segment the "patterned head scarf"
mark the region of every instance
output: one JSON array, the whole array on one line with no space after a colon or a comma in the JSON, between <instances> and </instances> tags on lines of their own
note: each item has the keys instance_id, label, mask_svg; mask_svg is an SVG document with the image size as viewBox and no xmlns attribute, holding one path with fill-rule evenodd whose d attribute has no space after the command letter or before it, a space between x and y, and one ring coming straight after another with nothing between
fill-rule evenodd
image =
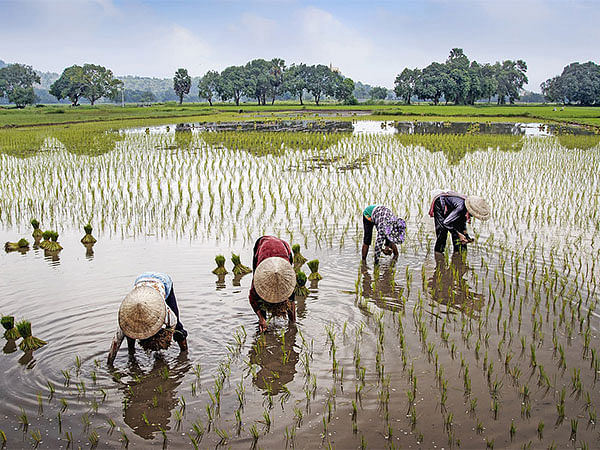
<instances>
[{"instance_id":1,"label":"patterned head scarf","mask_svg":"<svg viewBox=\"0 0 600 450\"><path fill-rule=\"evenodd\" d=\"M384 234L388 240L396 244L402 244L405 239L405 234L406 224L404 220L400 218L396 218L395 220L391 220L385 225L383 230Z\"/></svg>"}]
</instances>

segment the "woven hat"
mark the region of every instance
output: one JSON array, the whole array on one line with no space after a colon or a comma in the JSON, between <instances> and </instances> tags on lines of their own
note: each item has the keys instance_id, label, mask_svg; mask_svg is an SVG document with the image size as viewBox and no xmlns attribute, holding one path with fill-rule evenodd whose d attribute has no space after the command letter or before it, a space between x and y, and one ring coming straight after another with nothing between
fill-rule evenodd
<instances>
[{"instance_id":1,"label":"woven hat","mask_svg":"<svg viewBox=\"0 0 600 450\"><path fill-rule=\"evenodd\" d=\"M485 199L477 196L470 196L466 198L465 203L467 210L471 216L483 221L487 221L490 217L490 209L488 204Z\"/></svg>"},{"instance_id":2,"label":"woven hat","mask_svg":"<svg viewBox=\"0 0 600 450\"><path fill-rule=\"evenodd\" d=\"M119 325L124 334L130 338L135 339L145 339L150 337L157 333L164 323L166 314L166 306L161 294L154 288L147 286L138 286L133 289L123 300L120 306L118 315Z\"/></svg>"},{"instance_id":3,"label":"woven hat","mask_svg":"<svg viewBox=\"0 0 600 450\"><path fill-rule=\"evenodd\" d=\"M254 277L254 286L257 293L264 301L271 303L280 303L288 299L292 294L296 285L296 274L289 261L281 257L269 257L262 261L255 270Z\"/></svg>"}]
</instances>

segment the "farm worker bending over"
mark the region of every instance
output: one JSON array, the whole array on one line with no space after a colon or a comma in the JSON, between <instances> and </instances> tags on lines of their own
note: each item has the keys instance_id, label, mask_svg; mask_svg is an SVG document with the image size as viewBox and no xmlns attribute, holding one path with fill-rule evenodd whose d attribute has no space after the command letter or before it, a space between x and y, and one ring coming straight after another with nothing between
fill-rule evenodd
<instances>
[{"instance_id":1,"label":"farm worker bending over","mask_svg":"<svg viewBox=\"0 0 600 450\"><path fill-rule=\"evenodd\" d=\"M364 237L362 249L362 260L366 261L369 248L372 242L373 228L377 228L377 237L375 242L374 261L375 265L379 265L379 259L382 251L387 255L394 254L393 259L398 258L398 250L396 244L400 244L404 242L406 225L404 220L395 216L389 208L379 205L370 205L365 208L363 212L363 219Z\"/></svg>"},{"instance_id":2,"label":"farm worker bending over","mask_svg":"<svg viewBox=\"0 0 600 450\"><path fill-rule=\"evenodd\" d=\"M255 243L253 253L253 280L249 295L249 302L258 317L260 333L267 329L266 315L267 311L274 315L287 315L290 322L295 322L296 318L294 291L296 284L296 274L293 268L293 255L289 244L285 241L273 236L262 236Z\"/></svg>"},{"instance_id":3,"label":"farm worker bending over","mask_svg":"<svg viewBox=\"0 0 600 450\"><path fill-rule=\"evenodd\" d=\"M447 191L435 190L429 213L430 216L434 218L434 222L437 239L435 245L435 252L443 253L446 245L447 233L450 232L452 239L454 252L467 250L465 245L474 241L466 232L466 222L470 223L471 216L484 221L489 220L490 214L489 204L482 198L475 196L467 196L451 191Z\"/></svg>"},{"instance_id":4,"label":"farm worker bending over","mask_svg":"<svg viewBox=\"0 0 600 450\"><path fill-rule=\"evenodd\" d=\"M168 275L157 272L145 272L138 276L134 283L134 287L123 300L119 308L118 317L119 326L111 345L108 357L108 364L112 364L123 339L127 338L129 351L133 352L135 348L135 340L138 339L143 347L154 349L152 339L157 342L162 341L162 348L167 348L172 337L179 345L181 351L187 351L187 333L179 319L179 313L173 288L173 282ZM174 331L171 324L175 324ZM167 327L163 330L164 323Z\"/></svg>"}]
</instances>

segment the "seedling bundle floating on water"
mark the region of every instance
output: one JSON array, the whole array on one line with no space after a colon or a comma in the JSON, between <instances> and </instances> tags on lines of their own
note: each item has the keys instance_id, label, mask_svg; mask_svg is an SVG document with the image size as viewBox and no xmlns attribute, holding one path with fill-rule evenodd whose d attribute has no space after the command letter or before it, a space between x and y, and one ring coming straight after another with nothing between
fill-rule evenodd
<instances>
[{"instance_id":1,"label":"seedling bundle floating on water","mask_svg":"<svg viewBox=\"0 0 600 450\"><path fill-rule=\"evenodd\" d=\"M294 290L294 295L300 297L304 297L308 296L309 292L309 291L305 286L307 279L306 275L303 271L298 271L296 275L297 284Z\"/></svg>"},{"instance_id":2,"label":"seedling bundle floating on water","mask_svg":"<svg viewBox=\"0 0 600 450\"><path fill-rule=\"evenodd\" d=\"M38 349L47 344L47 342L33 336L32 337L31 324L29 321L24 320L18 323L17 323L16 327L23 340L19 345L19 348L25 352L32 351Z\"/></svg>"},{"instance_id":3,"label":"seedling bundle floating on water","mask_svg":"<svg viewBox=\"0 0 600 450\"><path fill-rule=\"evenodd\" d=\"M307 260L300 252L300 245L295 243L292 247L293 257L293 262L294 268L297 272L301 267Z\"/></svg>"},{"instance_id":4,"label":"seedling bundle floating on water","mask_svg":"<svg viewBox=\"0 0 600 450\"><path fill-rule=\"evenodd\" d=\"M9 252L10 251L14 251L22 249L26 249L29 248L29 243L26 239L22 238L17 242L16 243L12 242L6 242L5 245L5 251Z\"/></svg>"},{"instance_id":5,"label":"seedling bundle floating on water","mask_svg":"<svg viewBox=\"0 0 600 450\"><path fill-rule=\"evenodd\" d=\"M318 281L322 279L322 277L318 271L319 267L319 260L315 259L310 261L307 264L310 270L311 270L311 274L308 276L308 280L314 281Z\"/></svg>"},{"instance_id":6,"label":"seedling bundle floating on water","mask_svg":"<svg viewBox=\"0 0 600 450\"><path fill-rule=\"evenodd\" d=\"M226 258L222 255L218 255L215 257L215 261L217 265L217 266L212 272L213 274L220 275L224 275L228 273L225 267Z\"/></svg>"},{"instance_id":7,"label":"seedling bundle floating on water","mask_svg":"<svg viewBox=\"0 0 600 450\"><path fill-rule=\"evenodd\" d=\"M4 337L8 340L10 339L15 340L21 337L18 330L14 327L14 316L3 316L0 320L3 327L5 328Z\"/></svg>"},{"instance_id":8,"label":"seedling bundle floating on water","mask_svg":"<svg viewBox=\"0 0 600 450\"><path fill-rule=\"evenodd\" d=\"M236 275L244 275L249 273L253 271L249 268L249 267L242 264L241 261L240 256L233 253L232 254L231 260L234 265L233 270L233 274Z\"/></svg>"},{"instance_id":9,"label":"seedling bundle floating on water","mask_svg":"<svg viewBox=\"0 0 600 450\"><path fill-rule=\"evenodd\" d=\"M59 235L57 231L48 230L43 232L42 236L44 240L40 243L40 247L46 250L51 251L59 251L63 249L63 248L57 241Z\"/></svg>"},{"instance_id":10,"label":"seedling bundle floating on water","mask_svg":"<svg viewBox=\"0 0 600 450\"><path fill-rule=\"evenodd\" d=\"M38 220L34 218L30 222L33 228L33 230L32 237L37 241L41 240L42 236L43 233L39 227L39 225L40 225Z\"/></svg>"},{"instance_id":11,"label":"seedling bundle floating on water","mask_svg":"<svg viewBox=\"0 0 600 450\"><path fill-rule=\"evenodd\" d=\"M94 244L98 241L92 236L92 228L91 224L87 223L84 227L85 236L81 239L81 243L86 244Z\"/></svg>"}]
</instances>

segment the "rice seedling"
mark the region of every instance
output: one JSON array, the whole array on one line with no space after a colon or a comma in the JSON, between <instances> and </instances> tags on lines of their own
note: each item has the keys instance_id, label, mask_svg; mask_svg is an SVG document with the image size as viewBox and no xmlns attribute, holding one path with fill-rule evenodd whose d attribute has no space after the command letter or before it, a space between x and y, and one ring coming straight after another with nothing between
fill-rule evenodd
<instances>
[{"instance_id":1,"label":"rice seedling","mask_svg":"<svg viewBox=\"0 0 600 450\"><path fill-rule=\"evenodd\" d=\"M25 352L32 351L38 349L47 344L47 342L33 336L31 330L31 323L24 320L17 323L16 326L19 334L23 339L21 343L19 344L19 348Z\"/></svg>"},{"instance_id":2,"label":"rice seedling","mask_svg":"<svg viewBox=\"0 0 600 450\"><path fill-rule=\"evenodd\" d=\"M213 274L218 275L224 275L228 273L228 272L225 267L226 258L222 255L218 255L215 257L215 261L217 265L217 266L212 272Z\"/></svg>"},{"instance_id":3,"label":"rice seedling","mask_svg":"<svg viewBox=\"0 0 600 450\"><path fill-rule=\"evenodd\" d=\"M29 422L28 417L23 408L21 406L21 412L18 418L20 425L22 428L24 433L26 433L29 425Z\"/></svg>"},{"instance_id":4,"label":"rice seedling","mask_svg":"<svg viewBox=\"0 0 600 450\"><path fill-rule=\"evenodd\" d=\"M21 238L16 242L6 242L4 247L6 252L8 252L20 250L24 250L29 248L29 243L25 238Z\"/></svg>"},{"instance_id":5,"label":"rice seedling","mask_svg":"<svg viewBox=\"0 0 600 450\"><path fill-rule=\"evenodd\" d=\"M296 282L297 280L296 286L294 290L294 295L297 297L304 297L308 296L309 292L305 285L307 280L306 274L305 273L301 271L297 271L296 276Z\"/></svg>"},{"instance_id":6,"label":"rice seedling","mask_svg":"<svg viewBox=\"0 0 600 450\"><path fill-rule=\"evenodd\" d=\"M252 272L252 269L242 264L241 261L240 256L233 253L232 252L231 261L234 265L233 269L232 271L234 275L244 275Z\"/></svg>"},{"instance_id":7,"label":"rice seedling","mask_svg":"<svg viewBox=\"0 0 600 450\"><path fill-rule=\"evenodd\" d=\"M2 447L5 447L7 442L7 438L5 432L2 430L0 430L0 438L2 441Z\"/></svg>"},{"instance_id":8,"label":"rice seedling","mask_svg":"<svg viewBox=\"0 0 600 450\"><path fill-rule=\"evenodd\" d=\"M30 433L32 444L33 449L37 448L42 441L42 438L41 433L39 430L35 430Z\"/></svg>"},{"instance_id":9,"label":"rice seedling","mask_svg":"<svg viewBox=\"0 0 600 450\"><path fill-rule=\"evenodd\" d=\"M93 448L97 447L97 446L99 442L99 436L96 430L92 430L88 435L88 440L90 444L90 447Z\"/></svg>"},{"instance_id":10,"label":"rice seedling","mask_svg":"<svg viewBox=\"0 0 600 450\"><path fill-rule=\"evenodd\" d=\"M303 265L307 262L307 259L301 254L300 249L300 245L298 244L294 244L293 246L292 244L293 259L293 263L295 271L298 272Z\"/></svg>"},{"instance_id":11,"label":"rice seedling","mask_svg":"<svg viewBox=\"0 0 600 450\"><path fill-rule=\"evenodd\" d=\"M82 244L94 244L98 241L91 235L93 229L91 225L92 224L87 223L84 227L84 232L85 234L81 241Z\"/></svg>"},{"instance_id":12,"label":"rice seedling","mask_svg":"<svg viewBox=\"0 0 600 450\"><path fill-rule=\"evenodd\" d=\"M11 339L14 340L19 339L21 336L18 330L14 324L14 316L3 316L0 321L5 330L4 335L7 340Z\"/></svg>"},{"instance_id":13,"label":"rice seedling","mask_svg":"<svg viewBox=\"0 0 600 450\"><path fill-rule=\"evenodd\" d=\"M319 268L319 260L315 259L314 260L308 261L307 264L311 272L308 277L309 282L310 281L317 281L322 280L322 275L318 272Z\"/></svg>"},{"instance_id":14,"label":"rice seedling","mask_svg":"<svg viewBox=\"0 0 600 450\"><path fill-rule=\"evenodd\" d=\"M37 219L33 218L30 222L33 228L32 237L33 237L35 241L40 241L42 237L42 232L39 227L40 223Z\"/></svg>"}]
</instances>

